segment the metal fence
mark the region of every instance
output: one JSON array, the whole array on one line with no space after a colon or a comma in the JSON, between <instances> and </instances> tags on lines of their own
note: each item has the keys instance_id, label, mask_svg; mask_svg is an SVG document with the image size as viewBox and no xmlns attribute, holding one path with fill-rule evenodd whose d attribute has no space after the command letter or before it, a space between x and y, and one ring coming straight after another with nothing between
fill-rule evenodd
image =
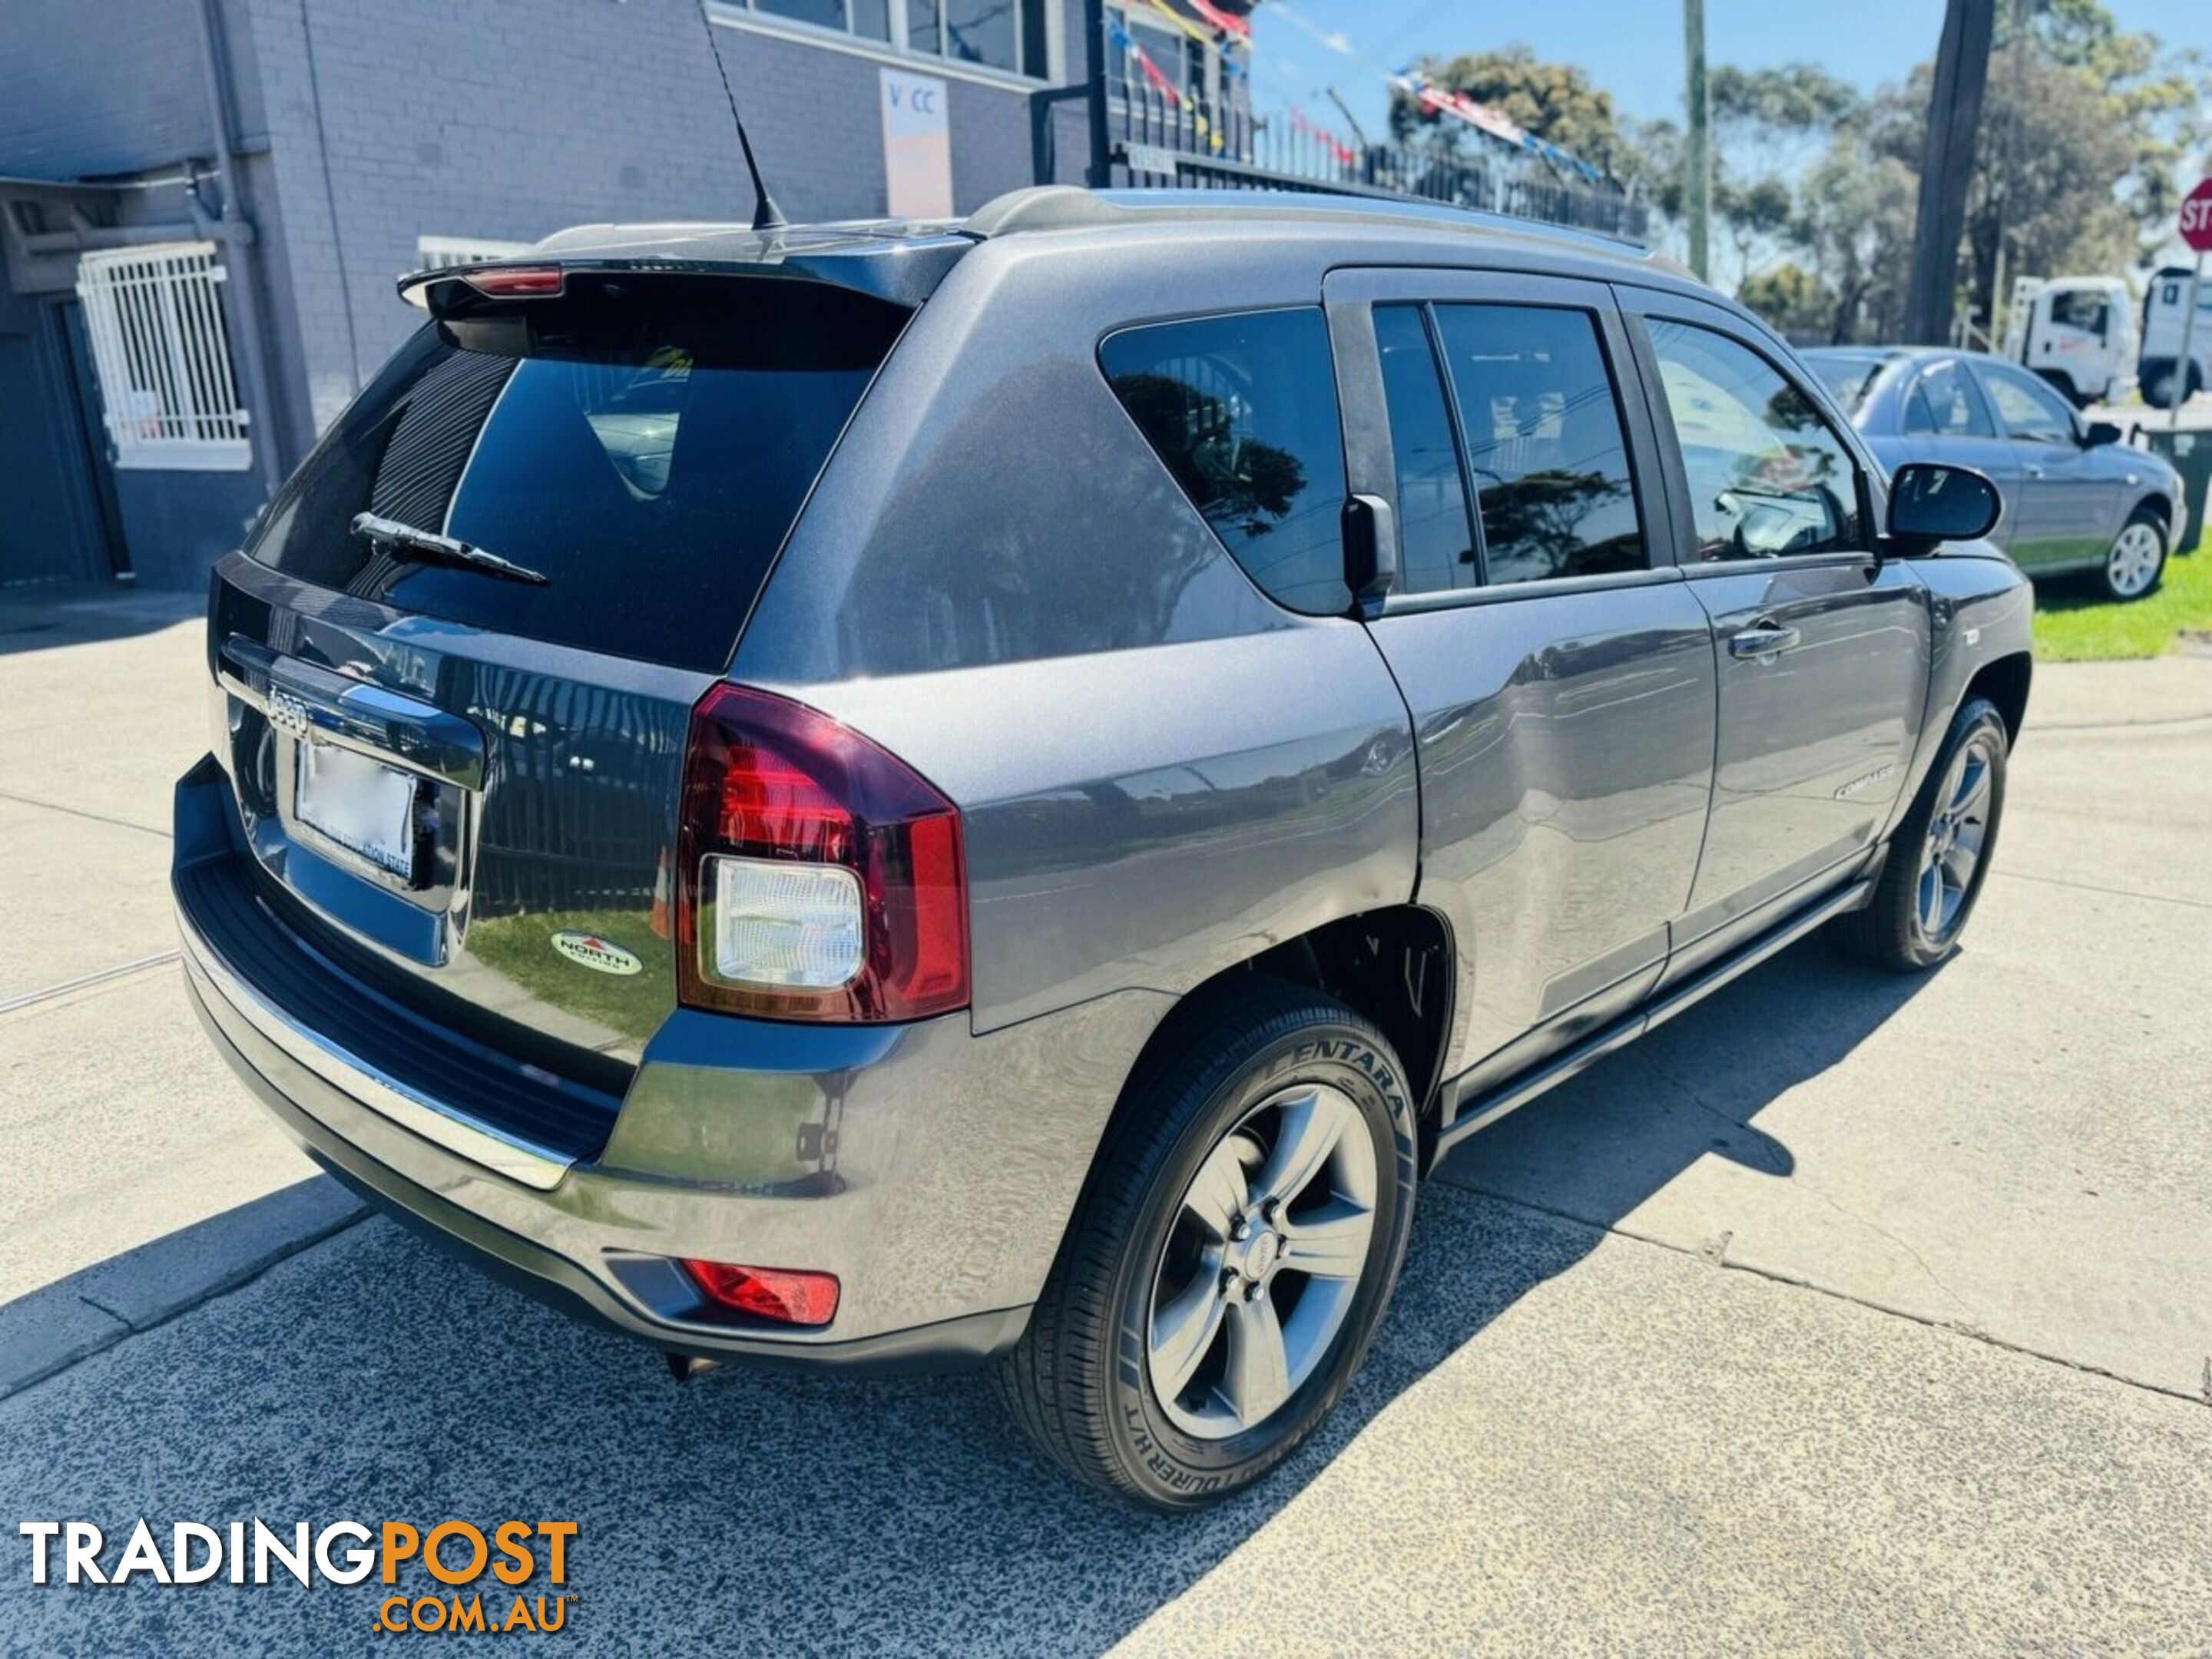
<instances>
[{"instance_id":1,"label":"metal fence","mask_svg":"<svg viewBox=\"0 0 2212 1659\"><path fill-rule=\"evenodd\" d=\"M1107 100L1109 154L1115 183L1139 187L1273 189L1424 199L1598 232L1642 244L1650 240L1650 204L1622 189L1571 179L1534 155L1453 152L1427 145L1356 143L1282 114L1262 119L1239 107L1215 108L1193 95L1170 96L1151 84L1130 80L1109 85Z\"/></svg>"}]
</instances>

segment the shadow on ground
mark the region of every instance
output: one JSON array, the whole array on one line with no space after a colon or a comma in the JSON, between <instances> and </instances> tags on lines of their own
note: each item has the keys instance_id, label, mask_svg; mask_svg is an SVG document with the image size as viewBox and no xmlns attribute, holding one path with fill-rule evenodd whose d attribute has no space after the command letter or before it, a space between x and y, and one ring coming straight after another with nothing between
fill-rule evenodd
<instances>
[{"instance_id":1,"label":"shadow on ground","mask_svg":"<svg viewBox=\"0 0 2212 1659\"><path fill-rule=\"evenodd\" d=\"M119 584L43 584L0 590L0 656L15 655L64 646L134 637L204 617L208 604L204 592L142 591Z\"/></svg>"},{"instance_id":2,"label":"shadow on ground","mask_svg":"<svg viewBox=\"0 0 2212 1659\"><path fill-rule=\"evenodd\" d=\"M574 1628L598 1641L646 1652L703 1638L732 1650L1067 1652L1103 1649L1192 1584L1273 1517L1372 1420L1526 1294L1580 1261L1614 1219L1701 1158L1717 1154L1787 1179L1791 1154L1749 1121L1767 1102L1839 1060L1897 1009L1915 984L1838 966L1817 942L1790 952L1476 1141L1426 1190L1401 1291L1366 1366L1315 1441L1262 1489L1195 1518L1157 1519L1073 1487L1019 1442L984 1376L887 1381L728 1370L678 1388L651 1352L577 1325L466 1270L382 1219L345 1232L239 1290L0 1403L0 1507L18 1519L91 1517L118 1540L134 1519L274 1520L576 1519ZM91 1595L30 1590L21 1571L0 1577L0 1629L41 1650L169 1651L182 1644L332 1651L368 1644L380 1588L204 1591L189 1601L142 1584ZM1470 1195L1463 1187L1506 1188L1547 1159L1547 1210Z\"/></svg>"}]
</instances>

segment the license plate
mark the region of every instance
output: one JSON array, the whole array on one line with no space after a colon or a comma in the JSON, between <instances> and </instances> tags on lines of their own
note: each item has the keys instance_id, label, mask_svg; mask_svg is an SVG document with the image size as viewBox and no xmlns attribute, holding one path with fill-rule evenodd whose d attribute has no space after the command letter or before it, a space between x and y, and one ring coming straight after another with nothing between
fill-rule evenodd
<instances>
[{"instance_id":1,"label":"license plate","mask_svg":"<svg viewBox=\"0 0 2212 1659\"><path fill-rule=\"evenodd\" d=\"M299 744L295 809L296 819L318 834L376 866L405 878L412 878L417 777L345 748L310 740Z\"/></svg>"}]
</instances>

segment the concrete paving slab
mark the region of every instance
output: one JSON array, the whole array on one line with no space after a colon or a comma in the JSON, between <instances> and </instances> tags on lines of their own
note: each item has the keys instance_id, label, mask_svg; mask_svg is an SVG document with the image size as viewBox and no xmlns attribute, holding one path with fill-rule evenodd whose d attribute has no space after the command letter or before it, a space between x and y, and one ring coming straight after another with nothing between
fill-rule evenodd
<instances>
[{"instance_id":1,"label":"concrete paving slab","mask_svg":"<svg viewBox=\"0 0 2212 1659\"><path fill-rule=\"evenodd\" d=\"M173 780L209 748L204 622L180 619L175 596L147 596L161 602L144 615L145 626L125 633L86 623L64 608L38 614L62 617L64 623L50 633L0 633L0 751L8 757L0 797L67 808L92 819L106 818L167 833ZM204 601L196 601L184 615L196 617ZM46 641L40 648L24 648L30 638Z\"/></svg>"},{"instance_id":2,"label":"concrete paving slab","mask_svg":"<svg viewBox=\"0 0 2212 1659\"><path fill-rule=\"evenodd\" d=\"M174 948L177 938L167 887L172 844L167 836L0 798L0 870L4 870L9 945L0 952L0 1006L49 987Z\"/></svg>"},{"instance_id":3,"label":"concrete paving slab","mask_svg":"<svg viewBox=\"0 0 2212 1659\"><path fill-rule=\"evenodd\" d=\"M189 1008L179 969L173 965L0 1018L0 1299L9 1300L312 1176L315 1168L280 1135L260 1106L217 1057Z\"/></svg>"},{"instance_id":4,"label":"concrete paving slab","mask_svg":"<svg viewBox=\"0 0 2212 1659\"><path fill-rule=\"evenodd\" d=\"M2011 1342L2193 1398L2204 1398L2212 1338L2212 1144L2203 1133L2212 1087L2212 1027L2202 988L2212 981L2212 916L2197 896L2212 872L2212 720L2129 727L2146 700L2179 711L2212 708L2212 662L2113 665L2156 673L2044 670L2027 738L2016 757L1995 870L1959 957L1921 981L1864 975L1811 941L1479 1138L1444 1167L1444 1179Z\"/></svg>"},{"instance_id":5,"label":"concrete paving slab","mask_svg":"<svg viewBox=\"0 0 2212 1659\"><path fill-rule=\"evenodd\" d=\"M574 1519L573 1638L591 1650L997 1654L1300 1651L1686 1653L2133 1651L2189 1645L2212 1598L2201 1524L2212 1498L2212 1411L1443 1187L1425 1197L1401 1297L1363 1374L1319 1440L1262 1490L1195 1518L1148 1518L1073 1488L1018 1443L981 1379L874 1381L726 1370L680 1389L647 1353L478 1279L385 1222L354 1228L223 1297L0 1403L0 1510L19 1518L92 1518L118 1534L134 1519ZM33 1651L349 1653L371 1650L380 1587L34 1589L19 1570L0 1575L0 1628Z\"/></svg>"}]
</instances>

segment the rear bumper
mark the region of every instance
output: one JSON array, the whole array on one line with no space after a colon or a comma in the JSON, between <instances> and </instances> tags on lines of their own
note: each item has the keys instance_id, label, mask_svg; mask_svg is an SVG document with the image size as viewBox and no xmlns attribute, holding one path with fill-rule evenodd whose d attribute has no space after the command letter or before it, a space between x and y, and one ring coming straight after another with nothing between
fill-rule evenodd
<instances>
[{"instance_id":1,"label":"rear bumper","mask_svg":"<svg viewBox=\"0 0 2212 1659\"><path fill-rule=\"evenodd\" d=\"M975 1038L963 1013L900 1028L813 1028L679 1012L649 1044L604 1152L577 1160L447 1109L432 1077L397 1075L353 1050L345 1035L302 1020L300 1009L330 1006L273 978L240 927L281 926L262 906L210 901L225 883L252 881L241 852L210 834L222 820L204 792L228 790L218 769L204 764L179 784L175 896L188 988L216 1048L308 1155L368 1198L544 1298L665 1350L699 1357L940 1370L1002 1352L1024 1330L1120 1085L1165 1002L1143 992L1110 998ZM842 1296L832 1325L803 1332L724 1316L704 1303L675 1262L682 1256L836 1273Z\"/></svg>"}]
</instances>

